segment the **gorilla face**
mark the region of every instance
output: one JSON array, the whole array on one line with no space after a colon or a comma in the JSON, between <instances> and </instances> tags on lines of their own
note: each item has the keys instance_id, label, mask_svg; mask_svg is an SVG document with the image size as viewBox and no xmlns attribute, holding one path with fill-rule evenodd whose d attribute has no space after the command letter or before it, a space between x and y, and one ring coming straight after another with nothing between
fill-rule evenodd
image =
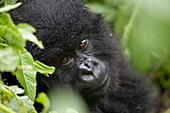
<instances>
[{"instance_id":1,"label":"gorilla face","mask_svg":"<svg viewBox=\"0 0 170 113\"><path fill-rule=\"evenodd\" d=\"M55 73L48 78L41 76L39 81L40 81L48 87L48 89L58 86L68 85L72 87L73 89L82 93L82 94L87 96L89 94L96 93L97 91L97 95L101 95L106 93L109 85L110 78L110 74L107 68L111 67L110 65L110 61L108 60L110 56L107 52L103 52L102 49L104 50L106 48L102 48L101 50L102 51L96 50L101 48L99 43L101 43L99 39L99 42L96 42L95 37L91 37L90 35L83 35L81 38L81 36L75 39L71 40L71 41L73 41L68 44L67 42L62 44L57 45L56 44L52 53L50 49L54 48L45 48L48 50L39 50L44 52L40 54L44 55L45 58L37 58L40 60L45 63L49 65L52 65L56 67L56 69ZM103 57L102 56L103 54L107 55ZM58 48L60 48L58 53ZM49 53L53 54L55 55L51 55ZM50 55L50 57L49 59L48 55ZM47 51L49 52L47 55Z\"/></svg>"},{"instance_id":2,"label":"gorilla face","mask_svg":"<svg viewBox=\"0 0 170 113\"><path fill-rule=\"evenodd\" d=\"M65 68L69 67L70 64L71 68L77 68L77 71L75 75L73 75L77 78L76 82L80 82L82 85L81 90L84 92L90 92L98 89L102 89L108 82L108 74L106 71L106 64L94 56L92 50L92 46L90 40L86 39L83 39L79 42L78 46L79 46L77 50L75 50L75 55L73 56L69 56L62 58L61 63L61 65L65 67Z\"/></svg>"}]
</instances>

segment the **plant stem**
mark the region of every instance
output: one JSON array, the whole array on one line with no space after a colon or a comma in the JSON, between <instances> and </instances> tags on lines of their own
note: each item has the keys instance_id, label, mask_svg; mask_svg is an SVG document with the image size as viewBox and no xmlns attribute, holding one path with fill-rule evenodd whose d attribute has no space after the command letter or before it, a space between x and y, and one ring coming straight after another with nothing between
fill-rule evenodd
<instances>
[{"instance_id":1,"label":"plant stem","mask_svg":"<svg viewBox=\"0 0 170 113\"><path fill-rule=\"evenodd\" d=\"M130 19L126 26L125 27L125 28L121 42L122 42L123 47L126 47L127 43L129 39L129 35L133 26L135 19L137 15L138 9L139 11L140 2L138 1L135 6Z\"/></svg>"}]
</instances>

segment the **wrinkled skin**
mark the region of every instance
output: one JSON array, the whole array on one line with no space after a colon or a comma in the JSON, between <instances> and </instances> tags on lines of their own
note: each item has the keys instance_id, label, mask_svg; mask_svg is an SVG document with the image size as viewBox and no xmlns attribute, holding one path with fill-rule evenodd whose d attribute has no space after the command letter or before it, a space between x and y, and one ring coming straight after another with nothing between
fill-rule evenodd
<instances>
[{"instance_id":1,"label":"wrinkled skin","mask_svg":"<svg viewBox=\"0 0 170 113\"><path fill-rule=\"evenodd\" d=\"M39 49L36 45L31 43L27 43L26 49L33 55L34 59L38 60L48 65L55 66L57 70L48 78L44 76L40 75L37 76L37 80L38 84L37 88L37 92L47 92L51 89L68 85L74 90L80 93L85 100L88 106L91 113L148 113L151 107L150 102L149 92L146 86L146 80L140 77L135 73L131 69L127 64L124 59L119 48L118 42L116 40L112 35L110 31L100 14L96 14L90 11L78 0L20 0L24 3L21 7L10 12L11 15L16 25L17 23L24 22L30 24L37 29L36 35L38 39L43 41L43 45L45 46L45 49ZM38 111L40 110L39 106L34 105Z\"/></svg>"}]
</instances>

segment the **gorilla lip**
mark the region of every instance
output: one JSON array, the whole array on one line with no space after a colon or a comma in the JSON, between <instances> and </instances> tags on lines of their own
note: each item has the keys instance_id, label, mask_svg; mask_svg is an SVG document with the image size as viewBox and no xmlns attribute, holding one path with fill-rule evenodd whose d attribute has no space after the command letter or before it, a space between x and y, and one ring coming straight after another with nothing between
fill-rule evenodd
<instances>
[{"instance_id":1,"label":"gorilla lip","mask_svg":"<svg viewBox=\"0 0 170 113\"><path fill-rule=\"evenodd\" d=\"M106 91L109 83L109 78L108 74L106 74L104 80L99 84L101 85L97 85L99 86L94 89L88 90L84 90L84 92L89 93L91 93L99 91L99 90L103 92L104 91L100 89L106 89ZM94 75L93 74L93 76L94 76Z\"/></svg>"},{"instance_id":2,"label":"gorilla lip","mask_svg":"<svg viewBox=\"0 0 170 113\"><path fill-rule=\"evenodd\" d=\"M91 81L95 78L94 77L93 74L83 74L82 76L84 80Z\"/></svg>"}]
</instances>

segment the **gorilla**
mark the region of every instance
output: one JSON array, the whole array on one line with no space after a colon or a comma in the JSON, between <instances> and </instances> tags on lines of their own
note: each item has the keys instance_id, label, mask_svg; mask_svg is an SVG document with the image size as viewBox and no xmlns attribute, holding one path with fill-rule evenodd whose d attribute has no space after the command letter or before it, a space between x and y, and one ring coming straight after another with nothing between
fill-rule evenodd
<instances>
[{"instance_id":1,"label":"gorilla","mask_svg":"<svg viewBox=\"0 0 170 113\"><path fill-rule=\"evenodd\" d=\"M37 46L30 42L27 43L26 48L29 52L33 55L34 59L38 60L48 65L56 67L56 71L48 78L40 74L37 77L37 93L42 92L47 92L51 89L61 86L67 85L71 87L74 91L79 92L84 99L89 109L89 113L147 113L151 110L151 105L150 92L147 85L147 80L134 72L126 62L123 56L117 40L112 34L110 29L100 14L96 14L92 12L87 8L84 5L80 0L17 0L23 3L22 6L10 12L12 18L16 24L23 22L31 25L37 29L36 35L38 39L42 41L45 49L39 49ZM35 105L36 109L39 109L38 106Z\"/></svg>"}]
</instances>

